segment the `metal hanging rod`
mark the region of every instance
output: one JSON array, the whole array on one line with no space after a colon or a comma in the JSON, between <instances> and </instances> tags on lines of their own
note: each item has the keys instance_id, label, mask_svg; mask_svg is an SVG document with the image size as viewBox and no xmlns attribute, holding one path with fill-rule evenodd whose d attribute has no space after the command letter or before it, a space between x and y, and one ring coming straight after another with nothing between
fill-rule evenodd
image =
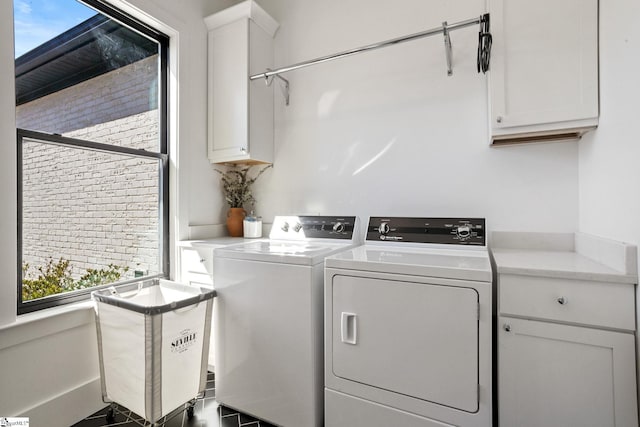
<instances>
[{"instance_id":1,"label":"metal hanging rod","mask_svg":"<svg viewBox=\"0 0 640 427\"><path fill-rule=\"evenodd\" d=\"M271 82L270 77L309 66L334 60L354 55L360 53L398 44L409 41L431 36L437 34L444 34L448 69L448 75L452 75L451 66L451 45L448 32L478 24L488 23L489 18L489 14L485 14L477 18L471 19L451 24L443 23L443 26L404 36L337 53L302 62L273 70L266 70L265 72L249 76L251 81L262 78L266 80L269 85Z\"/></svg>"}]
</instances>

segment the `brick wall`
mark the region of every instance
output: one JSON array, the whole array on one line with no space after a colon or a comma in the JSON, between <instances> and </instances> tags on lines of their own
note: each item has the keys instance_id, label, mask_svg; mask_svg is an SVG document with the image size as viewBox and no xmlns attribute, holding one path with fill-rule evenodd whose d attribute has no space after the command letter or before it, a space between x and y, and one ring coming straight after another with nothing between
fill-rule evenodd
<instances>
[{"instance_id":1,"label":"brick wall","mask_svg":"<svg viewBox=\"0 0 640 427\"><path fill-rule=\"evenodd\" d=\"M74 276L79 277L88 268L103 268L111 264L130 267L126 277L133 277L134 271L157 272L159 255L158 191L159 165L156 160L63 147L50 144L26 142L23 151L23 260L34 267L44 264L50 258L57 260L62 257L71 261ZM158 151L157 56L153 56L85 82L17 107L17 125L21 128L59 134L80 139Z\"/></svg>"}]
</instances>

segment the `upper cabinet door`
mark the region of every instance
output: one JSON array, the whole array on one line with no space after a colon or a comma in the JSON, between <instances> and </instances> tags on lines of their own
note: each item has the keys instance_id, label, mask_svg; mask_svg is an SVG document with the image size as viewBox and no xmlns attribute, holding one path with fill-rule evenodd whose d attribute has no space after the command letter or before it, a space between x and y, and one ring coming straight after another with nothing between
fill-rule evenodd
<instances>
[{"instance_id":1,"label":"upper cabinet door","mask_svg":"<svg viewBox=\"0 0 640 427\"><path fill-rule=\"evenodd\" d=\"M553 139L552 135L565 135L573 132L578 136L597 125L599 109L598 104L598 0L564 0L560 2L549 0L490 0L489 5L493 43L489 83L490 111L490 124L492 141L503 139L523 140Z\"/></svg>"},{"instance_id":2,"label":"upper cabinet door","mask_svg":"<svg viewBox=\"0 0 640 427\"><path fill-rule=\"evenodd\" d=\"M208 41L208 157L212 163L273 163L274 110L273 105L273 85L266 85L263 79L250 81L250 75L260 73L273 66L273 37L278 27L278 23L252 0L248 0L205 18L205 22L209 30Z\"/></svg>"},{"instance_id":3,"label":"upper cabinet door","mask_svg":"<svg viewBox=\"0 0 640 427\"><path fill-rule=\"evenodd\" d=\"M210 138L209 149L209 156L211 160L218 159L230 159L248 155L249 146L248 133L248 86L249 82L248 77L249 62L248 51L249 40L248 19L242 19L230 23L209 32L208 40L209 44L209 118L208 122Z\"/></svg>"}]
</instances>

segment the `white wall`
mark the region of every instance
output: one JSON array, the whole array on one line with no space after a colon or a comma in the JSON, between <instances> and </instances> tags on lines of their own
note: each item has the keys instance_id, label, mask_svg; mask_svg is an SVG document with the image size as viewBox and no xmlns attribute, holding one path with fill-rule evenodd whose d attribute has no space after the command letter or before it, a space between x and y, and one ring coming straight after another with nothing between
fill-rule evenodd
<instances>
[{"instance_id":1,"label":"white wall","mask_svg":"<svg viewBox=\"0 0 640 427\"><path fill-rule=\"evenodd\" d=\"M598 129L583 139L579 146L579 193L580 231L640 245L640 146L638 129L640 90L640 31L640 3L633 0L600 0L600 120Z\"/></svg>"},{"instance_id":2,"label":"white wall","mask_svg":"<svg viewBox=\"0 0 640 427\"><path fill-rule=\"evenodd\" d=\"M0 391L0 413L4 416L20 416L29 417L31 425L36 426L67 427L105 406L101 400L97 350L96 330L93 311L90 304L85 304L83 308L67 309L60 312L53 318L47 316L42 313L28 321L6 328L0 328L0 374L4 385Z\"/></svg>"},{"instance_id":3,"label":"white wall","mask_svg":"<svg viewBox=\"0 0 640 427\"><path fill-rule=\"evenodd\" d=\"M366 220L369 215L458 216L486 216L489 229L535 231L573 231L577 228L578 192L577 143L558 143L490 149L487 139L487 77L476 72L477 27L452 32L454 71L448 78L442 36L436 36L288 73L285 77L291 80L291 105L286 108L276 88L275 166L256 182L257 211L268 221L277 213L355 214ZM281 66L436 27L446 20L451 23L479 16L485 11L485 0L438 1L404 0L397 2L368 1L257 0L281 24L276 36L275 66Z\"/></svg>"},{"instance_id":4,"label":"white wall","mask_svg":"<svg viewBox=\"0 0 640 427\"><path fill-rule=\"evenodd\" d=\"M640 146L637 127L640 110L638 103L640 99L640 75L638 71L640 64L640 3L634 0L600 0L600 122L596 131L584 137L579 146L579 229L584 232L640 245ZM640 306L640 294L636 293L636 307ZM640 367L640 347L637 351L637 362ZM636 323L640 324L640 313ZM638 338L635 345L640 345Z\"/></svg>"}]
</instances>

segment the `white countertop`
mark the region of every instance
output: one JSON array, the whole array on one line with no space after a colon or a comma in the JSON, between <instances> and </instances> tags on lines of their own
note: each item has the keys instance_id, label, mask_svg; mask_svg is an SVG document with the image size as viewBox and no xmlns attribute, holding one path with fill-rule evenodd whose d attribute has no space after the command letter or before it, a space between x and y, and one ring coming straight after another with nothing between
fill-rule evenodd
<instances>
[{"instance_id":1,"label":"white countertop","mask_svg":"<svg viewBox=\"0 0 640 427\"><path fill-rule=\"evenodd\" d=\"M254 241L259 239L252 239L240 237L231 237L228 236L224 237L219 237L207 239L187 240L180 241L176 244L181 247L207 247L216 248L229 245L248 242Z\"/></svg>"},{"instance_id":2,"label":"white countertop","mask_svg":"<svg viewBox=\"0 0 640 427\"><path fill-rule=\"evenodd\" d=\"M492 236L495 246L491 248L498 274L512 274L622 283L637 283L637 246L579 233L574 235L562 233L528 233L494 232ZM570 235L574 244L567 244Z\"/></svg>"}]
</instances>

